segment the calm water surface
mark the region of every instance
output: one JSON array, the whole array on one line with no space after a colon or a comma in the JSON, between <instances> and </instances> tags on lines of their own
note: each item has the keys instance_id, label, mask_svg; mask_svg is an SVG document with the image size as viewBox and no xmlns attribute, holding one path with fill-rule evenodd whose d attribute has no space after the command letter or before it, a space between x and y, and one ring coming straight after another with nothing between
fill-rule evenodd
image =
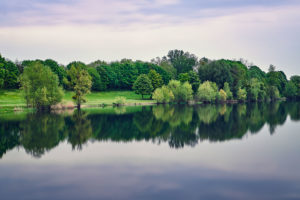
<instances>
[{"instance_id":1,"label":"calm water surface","mask_svg":"<svg viewBox=\"0 0 300 200\"><path fill-rule=\"evenodd\" d=\"M0 189L1 199L121 199L300 199L300 103L283 103L272 104L180 106L130 107L96 109L70 113L52 114L0 114Z\"/></svg>"}]
</instances>

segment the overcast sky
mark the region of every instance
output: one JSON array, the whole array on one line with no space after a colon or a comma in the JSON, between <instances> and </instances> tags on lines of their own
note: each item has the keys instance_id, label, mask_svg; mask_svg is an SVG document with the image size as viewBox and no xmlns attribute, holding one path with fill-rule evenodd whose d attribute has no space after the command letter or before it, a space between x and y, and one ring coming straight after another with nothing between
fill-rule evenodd
<instances>
[{"instance_id":1,"label":"overcast sky","mask_svg":"<svg viewBox=\"0 0 300 200\"><path fill-rule=\"evenodd\" d=\"M160 0L34 0L0 0L0 52L3 56L12 60L53 58L63 65L75 60L79 60L89 63L98 59L109 61L119 60L123 58L148 61L157 56L165 56L170 49L181 49L195 54L200 58L205 56L211 59L236 59L243 58L267 71L269 64L275 65L277 69L285 71L287 75L300 74L300 0L294 0Z\"/></svg>"}]
</instances>

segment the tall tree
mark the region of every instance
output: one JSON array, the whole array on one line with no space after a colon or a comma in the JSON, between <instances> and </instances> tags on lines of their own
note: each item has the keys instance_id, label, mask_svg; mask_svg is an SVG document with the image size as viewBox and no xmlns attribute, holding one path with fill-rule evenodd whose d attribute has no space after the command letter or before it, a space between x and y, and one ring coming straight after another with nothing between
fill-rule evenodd
<instances>
[{"instance_id":1,"label":"tall tree","mask_svg":"<svg viewBox=\"0 0 300 200\"><path fill-rule=\"evenodd\" d=\"M29 66L24 69L24 72L21 77L21 83L27 105L30 105L40 110L46 109L50 109L50 106L58 103L62 100L63 94L62 89L58 85L58 80L57 75L52 72L49 67L44 66L39 62L35 62Z\"/></svg>"},{"instance_id":2,"label":"tall tree","mask_svg":"<svg viewBox=\"0 0 300 200\"><path fill-rule=\"evenodd\" d=\"M179 50L175 49L176 50L171 50L169 51L167 56L169 61L177 71L178 74L187 72L193 69L197 64L198 58L193 54L188 53L190 52L184 52L183 50Z\"/></svg>"},{"instance_id":3,"label":"tall tree","mask_svg":"<svg viewBox=\"0 0 300 200\"><path fill-rule=\"evenodd\" d=\"M155 71L156 70L151 69L148 74L148 76L151 82L153 87L153 91L157 88L161 87L163 85L163 81L161 75Z\"/></svg>"},{"instance_id":4,"label":"tall tree","mask_svg":"<svg viewBox=\"0 0 300 200\"><path fill-rule=\"evenodd\" d=\"M75 94L72 98L73 98L77 105L77 108L80 109L82 103L86 102L85 95L89 93L92 85L92 79L88 72L79 65L71 65L70 69L67 72L68 75L70 79L69 83L70 87L74 90Z\"/></svg>"}]
</instances>

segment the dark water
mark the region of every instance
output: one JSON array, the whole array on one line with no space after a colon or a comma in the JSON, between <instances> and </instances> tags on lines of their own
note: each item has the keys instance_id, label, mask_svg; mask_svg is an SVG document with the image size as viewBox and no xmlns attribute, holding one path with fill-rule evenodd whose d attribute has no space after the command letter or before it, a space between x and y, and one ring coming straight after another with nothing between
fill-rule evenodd
<instances>
[{"instance_id":1,"label":"dark water","mask_svg":"<svg viewBox=\"0 0 300 200\"><path fill-rule=\"evenodd\" d=\"M186 106L124 107L114 109L102 109L60 114L20 114L0 115L0 199L140 199L300 199L300 103L283 103L270 104Z\"/></svg>"}]
</instances>

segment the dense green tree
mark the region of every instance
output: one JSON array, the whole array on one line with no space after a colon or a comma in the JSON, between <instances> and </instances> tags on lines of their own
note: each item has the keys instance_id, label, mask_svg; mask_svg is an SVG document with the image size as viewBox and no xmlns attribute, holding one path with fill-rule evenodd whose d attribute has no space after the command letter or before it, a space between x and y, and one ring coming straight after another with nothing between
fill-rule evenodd
<instances>
[{"instance_id":1,"label":"dense green tree","mask_svg":"<svg viewBox=\"0 0 300 200\"><path fill-rule=\"evenodd\" d=\"M277 87L275 86L269 86L268 89L267 93L268 97L271 101L274 101L280 98L280 93Z\"/></svg>"},{"instance_id":2,"label":"dense green tree","mask_svg":"<svg viewBox=\"0 0 300 200\"><path fill-rule=\"evenodd\" d=\"M80 109L82 103L86 102L85 95L89 93L92 85L92 78L89 74L87 70L82 67L81 65L73 64L67 72L68 75L70 80L69 81L68 83L71 89L72 88L73 89L75 93L72 97L76 104L77 104L77 108Z\"/></svg>"},{"instance_id":3,"label":"dense green tree","mask_svg":"<svg viewBox=\"0 0 300 200\"><path fill-rule=\"evenodd\" d=\"M178 76L178 80L182 83L190 81L189 80L189 74L187 73L180 73Z\"/></svg>"},{"instance_id":4,"label":"dense green tree","mask_svg":"<svg viewBox=\"0 0 300 200\"><path fill-rule=\"evenodd\" d=\"M218 96L218 88L215 82L206 81L201 84L200 84L199 88L197 92L197 98L201 101L207 102L211 102L217 100Z\"/></svg>"},{"instance_id":5,"label":"dense green tree","mask_svg":"<svg viewBox=\"0 0 300 200\"><path fill-rule=\"evenodd\" d=\"M19 87L19 71L17 67L13 62L6 60L0 55L0 88L11 89L15 89Z\"/></svg>"},{"instance_id":6,"label":"dense green tree","mask_svg":"<svg viewBox=\"0 0 300 200\"><path fill-rule=\"evenodd\" d=\"M255 78L262 82L264 82L266 77L266 73L259 68L260 67L254 66L250 66L248 71L248 75L250 79Z\"/></svg>"},{"instance_id":7,"label":"dense green tree","mask_svg":"<svg viewBox=\"0 0 300 200\"><path fill-rule=\"evenodd\" d=\"M295 75L291 77L290 80L296 87L297 89L297 98L300 99L300 76Z\"/></svg>"},{"instance_id":8,"label":"dense green tree","mask_svg":"<svg viewBox=\"0 0 300 200\"><path fill-rule=\"evenodd\" d=\"M231 91L228 83L226 81L224 84L223 90L225 91L227 99L230 100L234 99L233 98L233 95Z\"/></svg>"},{"instance_id":9,"label":"dense green tree","mask_svg":"<svg viewBox=\"0 0 300 200\"><path fill-rule=\"evenodd\" d=\"M289 99L293 99L297 98L298 93L298 89L296 85L291 81L289 81L286 85L284 93L284 96L288 98Z\"/></svg>"},{"instance_id":10,"label":"dense green tree","mask_svg":"<svg viewBox=\"0 0 300 200\"><path fill-rule=\"evenodd\" d=\"M63 85L63 79L68 76L67 75L66 71L63 66L57 65L59 64L55 61L51 59L48 59L44 61L44 65L49 66L53 73L54 72L58 77L60 86L61 85Z\"/></svg>"},{"instance_id":11,"label":"dense green tree","mask_svg":"<svg viewBox=\"0 0 300 200\"><path fill-rule=\"evenodd\" d=\"M225 101L227 100L227 96L226 92L222 89L220 89L219 93L219 97L220 99L219 100L224 102Z\"/></svg>"},{"instance_id":12,"label":"dense green tree","mask_svg":"<svg viewBox=\"0 0 300 200\"><path fill-rule=\"evenodd\" d=\"M187 72L191 70L197 65L197 61L198 59L195 55L191 54L188 52L183 52L185 51L174 49L176 50L171 50L169 51L167 56L168 58L168 60L177 71L178 74Z\"/></svg>"},{"instance_id":13,"label":"dense green tree","mask_svg":"<svg viewBox=\"0 0 300 200\"><path fill-rule=\"evenodd\" d=\"M141 94L143 99L144 97L144 95L150 95L152 93L153 89L153 87L151 81L147 75L145 74L141 74L141 76L140 74L134 83L133 86L133 90L134 90L136 94Z\"/></svg>"},{"instance_id":14,"label":"dense green tree","mask_svg":"<svg viewBox=\"0 0 300 200\"><path fill-rule=\"evenodd\" d=\"M280 94L284 94L283 93L285 89L285 85L287 84L287 79L285 74L283 73L285 72L279 71L271 71L267 73L267 82L269 86L274 86L278 89Z\"/></svg>"},{"instance_id":15,"label":"dense green tree","mask_svg":"<svg viewBox=\"0 0 300 200\"><path fill-rule=\"evenodd\" d=\"M21 77L21 81L22 89L24 92L24 96L28 106L29 105L35 107L38 109L50 109L50 106L58 103L62 100L63 94L62 89L58 85L58 80L57 75L52 72L50 68L43 65L39 62L35 62L29 66L24 69L24 72Z\"/></svg>"},{"instance_id":16,"label":"dense green tree","mask_svg":"<svg viewBox=\"0 0 300 200\"><path fill-rule=\"evenodd\" d=\"M161 87L163 85L163 81L161 75L155 71L156 70L151 69L148 74L148 76L151 82L153 89L154 91L157 88Z\"/></svg>"},{"instance_id":17,"label":"dense green tree","mask_svg":"<svg viewBox=\"0 0 300 200\"><path fill-rule=\"evenodd\" d=\"M230 84L230 86L233 82L233 79L230 70L231 68L229 64L224 60L221 60L217 61L213 61L205 65L199 67L198 72L199 76L201 81L208 81L215 82L218 86L219 87L223 87L224 83L226 82Z\"/></svg>"},{"instance_id":18,"label":"dense green tree","mask_svg":"<svg viewBox=\"0 0 300 200\"><path fill-rule=\"evenodd\" d=\"M188 81L192 86L193 92L196 93L198 89L200 84L200 80L198 74L194 71L189 71L188 74L189 78L188 76Z\"/></svg>"},{"instance_id":19,"label":"dense green tree","mask_svg":"<svg viewBox=\"0 0 300 200\"><path fill-rule=\"evenodd\" d=\"M89 67L88 68L88 72L89 74L92 78L92 88L90 88L94 91L102 91L106 89L106 87L102 82L101 78L97 70L95 69L97 68Z\"/></svg>"},{"instance_id":20,"label":"dense green tree","mask_svg":"<svg viewBox=\"0 0 300 200\"><path fill-rule=\"evenodd\" d=\"M252 78L249 82L246 89L247 93L247 99L250 101L264 100L264 84L257 79L256 78Z\"/></svg>"}]
</instances>

